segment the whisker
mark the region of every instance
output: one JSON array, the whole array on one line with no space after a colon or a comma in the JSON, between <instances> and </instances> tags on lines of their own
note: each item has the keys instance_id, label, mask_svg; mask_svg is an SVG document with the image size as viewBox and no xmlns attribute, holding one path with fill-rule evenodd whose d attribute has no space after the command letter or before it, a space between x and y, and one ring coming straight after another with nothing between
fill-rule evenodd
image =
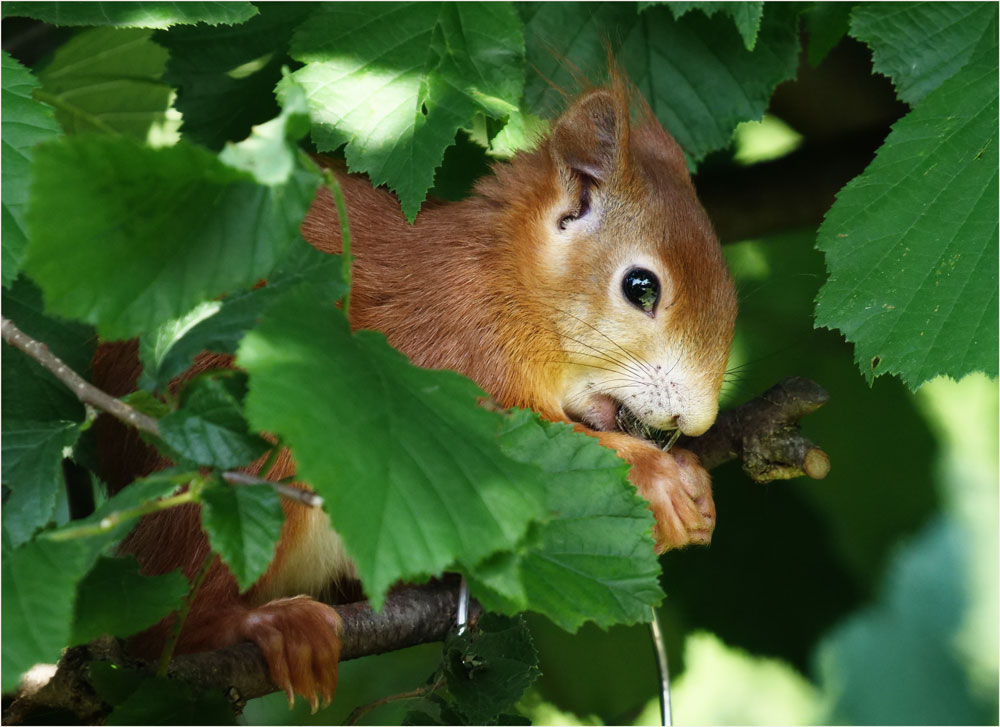
<instances>
[{"instance_id":1,"label":"whisker","mask_svg":"<svg viewBox=\"0 0 1000 727\"><path fill-rule=\"evenodd\" d=\"M635 354L621 346L618 342L590 323L567 311L561 309L549 303L544 303L555 311L571 317L594 331L606 339L623 352L627 356L637 363L641 367L646 368L651 374L653 370L651 364ZM536 296L536 299L541 299Z\"/></svg>"},{"instance_id":2,"label":"whisker","mask_svg":"<svg viewBox=\"0 0 1000 727\"><path fill-rule=\"evenodd\" d=\"M556 331L535 324L535 327L538 329L573 342L579 345L597 352L600 356L593 356L596 358L602 358L609 363L619 366L626 370L630 371L638 377L649 374L641 368L637 368L628 361L622 360L611 352L597 347L593 345L568 336L563 335ZM593 355L591 354L581 354L582 355Z\"/></svg>"}]
</instances>

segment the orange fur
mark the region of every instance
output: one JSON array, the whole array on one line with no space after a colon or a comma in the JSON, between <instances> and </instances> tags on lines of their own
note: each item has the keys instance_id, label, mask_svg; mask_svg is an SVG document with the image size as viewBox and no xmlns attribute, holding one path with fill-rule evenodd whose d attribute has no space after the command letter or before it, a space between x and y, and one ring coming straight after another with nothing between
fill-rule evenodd
<instances>
[{"instance_id":1,"label":"orange fur","mask_svg":"<svg viewBox=\"0 0 1000 727\"><path fill-rule=\"evenodd\" d=\"M494 168L494 175L480 181L471 199L451 204L427 203L412 226L405 221L394 196L336 168L348 209L354 259L350 313L352 327L379 329L418 366L454 369L472 378L504 406L530 407L551 420L570 421L633 464L629 476L652 505L658 550L709 541L716 519L709 478L690 452L663 450L614 429L612 414L624 404L647 425L698 434L713 421L736 313L734 289L710 224L695 196L681 149L640 101L634 123L628 85L616 77L609 87L587 90L568 108L539 147ZM295 625L337 624L331 609L308 599L270 600L316 590L322 579L354 576L327 519L297 504L285 504L288 517L274 564L250 592L240 594L230 573L216 563L197 599L179 645L182 650L212 648L247 637L266 650L276 684L315 700L332 696L335 679L321 669L338 650L335 628L316 654L315 631ZM179 567L191 578L208 552L195 509L178 509L145 519L124 547L138 555L147 573L157 573ZM134 438L101 431L102 440L117 443L101 451L114 484L163 464ZM139 370L133 345L103 346L95 362L100 386L120 395L133 387ZM322 190L302 226L304 237L321 251L341 251L339 218L329 193ZM639 310L622 296L621 277L632 266L652 270L662 282L661 299L652 311ZM230 365L227 357L202 355L192 372ZM286 451L269 475L284 478L295 471ZM160 643L168 625L162 623L142 639L147 648ZM125 458L138 463L130 473L122 469Z\"/></svg>"}]
</instances>

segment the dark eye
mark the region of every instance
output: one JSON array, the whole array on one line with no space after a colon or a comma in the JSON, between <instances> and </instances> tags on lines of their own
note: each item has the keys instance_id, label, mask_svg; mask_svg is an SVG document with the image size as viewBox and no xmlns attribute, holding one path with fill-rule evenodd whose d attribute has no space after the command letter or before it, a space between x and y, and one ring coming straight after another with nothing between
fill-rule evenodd
<instances>
[{"instance_id":1,"label":"dark eye","mask_svg":"<svg viewBox=\"0 0 1000 727\"><path fill-rule=\"evenodd\" d=\"M660 292L660 284L655 274L648 270L640 268L633 268L626 273L622 282L622 288L625 298L634 305L647 313L651 313L659 300Z\"/></svg>"}]
</instances>

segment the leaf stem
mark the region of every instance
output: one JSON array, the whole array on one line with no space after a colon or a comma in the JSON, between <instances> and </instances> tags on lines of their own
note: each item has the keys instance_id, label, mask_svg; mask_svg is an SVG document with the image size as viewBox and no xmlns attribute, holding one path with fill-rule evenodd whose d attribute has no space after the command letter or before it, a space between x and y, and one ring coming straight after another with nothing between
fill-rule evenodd
<instances>
[{"instance_id":1,"label":"leaf stem","mask_svg":"<svg viewBox=\"0 0 1000 727\"><path fill-rule=\"evenodd\" d=\"M200 488L192 487L186 491L163 499L144 503L137 507L131 509L112 512L95 524L90 524L53 531L41 536L54 541L63 541L102 534L111 530L122 522L189 503L196 503L200 501Z\"/></svg>"},{"instance_id":2,"label":"leaf stem","mask_svg":"<svg viewBox=\"0 0 1000 727\"><path fill-rule=\"evenodd\" d=\"M308 490L295 487L291 485L264 479L240 472L227 471L222 474L222 479L231 485L263 485L270 486L282 497L313 507L320 507L323 503L323 498L315 493Z\"/></svg>"},{"instance_id":3,"label":"leaf stem","mask_svg":"<svg viewBox=\"0 0 1000 727\"><path fill-rule=\"evenodd\" d=\"M181 607L176 613L176 617L169 637L160 656L156 675L162 677L166 676L169 663L179 639L183 626L199 591L215 559L215 553L209 550Z\"/></svg>"},{"instance_id":4,"label":"leaf stem","mask_svg":"<svg viewBox=\"0 0 1000 727\"><path fill-rule=\"evenodd\" d=\"M22 351L52 373L73 392L80 401L98 408L110 414L126 424L159 438L160 434L157 421L102 391L85 380L50 351L47 345L32 338L20 330L10 319L0 316L0 327L4 341Z\"/></svg>"},{"instance_id":5,"label":"leaf stem","mask_svg":"<svg viewBox=\"0 0 1000 727\"><path fill-rule=\"evenodd\" d=\"M355 708L349 716L345 723L347 725L355 725L359 719L369 712L379 707L392 702L422 697L445 685L444 677L432 683L415 689L411 691L385 697Z\"/></svg>"},{"instance_id":6,"label":"leaf stem","mask_svg":"<svg viewBox=\"0 0 1000 727\"><path fill-rule=\"evenodd\" d=\"M47 92L40 88L34 91L33 96L36 100L46 103L56 108L83 119L105 134L117 136L121 136L121 132L116 129L97 116L87 112L80 107L67 103L61 96Z\"/></svg>"}]
</instances>

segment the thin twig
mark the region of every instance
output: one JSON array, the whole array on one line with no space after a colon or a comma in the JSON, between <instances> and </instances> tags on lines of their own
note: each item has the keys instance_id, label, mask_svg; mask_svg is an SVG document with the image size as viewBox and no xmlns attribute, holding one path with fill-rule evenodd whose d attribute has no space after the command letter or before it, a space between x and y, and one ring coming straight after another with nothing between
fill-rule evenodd
<instances>
[{"instance_id":1,"label":"thin twig","mask_svg":"<svg viewBox=\"0 0 1000 727\"><path fill-rule=\"evenodd\" d=\"M110 414L125 423L159 438L160 434L157 421L102 391L85 380L51 352L46 345L25 334L9 318L0 318L3 339L9 344L22 351L52 373L71 390L80 401L98 408Z\"/></svg>"},{"instance_id":2,"label":"thin twig","mask_svg":"<svg viewBox=\"0 0 1000 727\"><path fill-rule=\"evenodd\" d=\"M172 627L170 635L161 653L157 670L157 676L162 677L166 676L171 659L185 622L199 590L204 582L213 562L217 556L213 551L209 550L198 573L193 581L181 607L176 613L175 621Z\"/></svg>"},{"instance_id":3,"label":"thin twig","mask_svg":"<svg viewBox=\"0 0 1000 727\"><path fill-rule=\"evenodd\" d=\"M323 497L313 492L283 483L276 482L254 476L241 472L227 471L222 474L223 480L232 485L266 485L271 487L281 496L311 507L321 507L323 503Z\"/></svg>"},{"instance_id":4,"label":"thin twig","mask_svg":"<svg viewBox=\"0 0 1000 727\"><path fill-rule=\"evenodd\" d=\"M660 692L661 724L665 727L671 727L672 721L671 686L666 647L662 627L660 623L657 609L652 607L652 620L650 624L651 634L654 650L657 660L658 671L660 679Z\"/></svg>"},{"instance_id":5,"label":"thin twig","mask_svg":"<svg viewBox=\"0 0 1000 727\"><path fill-rule=\"evenodd\" d=\"M44 534L40 536L55 541L62 541L93 536L108 532L125 520L137 518L181 505L198 502L200 497L199 491L195 487L173 496L148 502L131 509L112 512L95 524L90 524L56 530Z\"/></svg>"},{"instance_id":6,"label":"thin twig","mask_svg":"<svg viewBox=\"0 0 1000 727\"><path fill-rule=\"evenodd\" d=\"M356 725L359 719L369 712L379 707L392 702L423 697L444 686L445 680L442 678L431 684L426 685L404 693L388 696L364 705L358 707L352 711L345 724L350 725Z\"/></svg>"}]
</instances>

